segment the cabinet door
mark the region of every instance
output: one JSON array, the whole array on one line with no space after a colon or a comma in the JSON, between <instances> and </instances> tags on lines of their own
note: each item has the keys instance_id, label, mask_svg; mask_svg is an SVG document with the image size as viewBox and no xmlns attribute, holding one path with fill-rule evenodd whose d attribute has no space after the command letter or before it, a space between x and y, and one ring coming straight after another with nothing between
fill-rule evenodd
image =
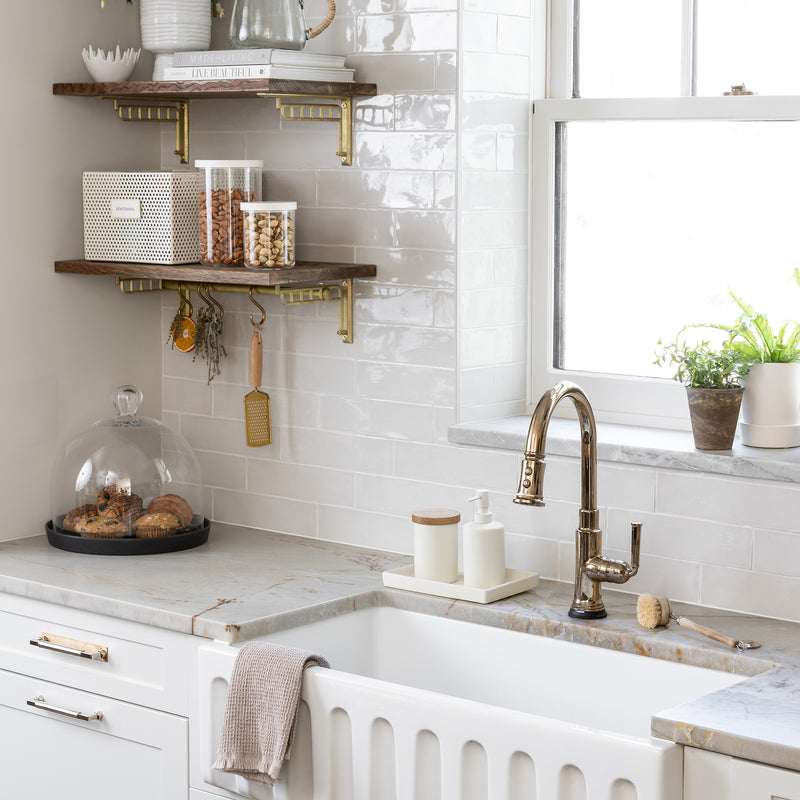
<instances>
[{"instance_id":1,"label":"cabinet door","mask_svg":"<svg viewBox=\"0 0 800 800\"><path fill-rule=\"evenodd\" d=\"M85 800L86 796L112 797L116 800L178 800L188 798L188 725L186 719L18 674L0 671L0 728L3 732L0 754L0 795L6 800L26 800L51 797L60 800ZM87 717L101 711L102 719L80 720L28 705L38 697L43 697L43 703L65 710L81 712Z\"/></svg>"},{"instance_id":2,"label":"cabinet door","mask_svg":"<svg viewBox=\"0 0 800 800\"><path fill-rule=\"evenodd\" d=\"M800 800L800 773L697 749L686 747L684 751L684 800L769 800Z\"/></svg>"}]
</instances>

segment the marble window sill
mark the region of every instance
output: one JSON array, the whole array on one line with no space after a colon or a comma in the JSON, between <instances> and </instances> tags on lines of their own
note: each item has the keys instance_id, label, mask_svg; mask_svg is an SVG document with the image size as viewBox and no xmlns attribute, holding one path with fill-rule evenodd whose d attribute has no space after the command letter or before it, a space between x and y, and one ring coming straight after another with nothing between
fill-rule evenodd
<instances>
[{"instance_id":1,"label":"marble window sill","mask_svg":"<svg viewBox=\"0 0 800 800\"><path fill-rule=\"evenodd\" d=\"M694 448L692 433L605 423L598 423L598 459L605 462L642 465L659 468L689 470L731 476L800 483L800 447L781 449L766 449L743 446L737 438L731 451L701 451ZM530 420L529 415L457 424L449 428L448 439L453 443L476 446L482 446L523 452ZM549 454L580 457L578 422L574 419L554 419L550 423L547 440L547 450Z\"/></svg>"}]
</instances>

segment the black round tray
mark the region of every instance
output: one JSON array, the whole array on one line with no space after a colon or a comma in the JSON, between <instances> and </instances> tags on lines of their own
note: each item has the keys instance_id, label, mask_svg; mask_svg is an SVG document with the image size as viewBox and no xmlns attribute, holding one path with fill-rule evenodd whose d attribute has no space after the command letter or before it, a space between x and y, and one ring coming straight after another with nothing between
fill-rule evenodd
<instances>
[{"instance_id":1,"label":"black round tray","mask_svg":"<svg viewBox=\"0 0 800 800\"><path fill-rule=\"evenodd\" d=\"M155 538L134 538L130 537L114 539L83 537L76 533L65 532L54 527L52 519L46 523L45 528L49 544L59 549L78 553L106 555L143 555L174 552L199 546L207 542L211 522L205 518L202 526L186 532Z\"/></svg>"}]
</instances>

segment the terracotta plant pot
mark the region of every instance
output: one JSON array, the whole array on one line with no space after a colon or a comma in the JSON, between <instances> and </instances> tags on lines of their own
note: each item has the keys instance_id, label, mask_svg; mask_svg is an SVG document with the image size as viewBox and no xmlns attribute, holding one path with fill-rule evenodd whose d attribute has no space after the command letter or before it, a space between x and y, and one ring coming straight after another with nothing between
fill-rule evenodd
<instances>
[{"instance_id":1,"label":"terracotta plant pot","mask_svg":"<svg viewBox=\"0 0 800 800\"><path fill-rule=\"evenodd\" d=\"M744 388L721 389L686 388L695 447L700 450L727 450L732 449Z\"/></svg>"}]
</instances>

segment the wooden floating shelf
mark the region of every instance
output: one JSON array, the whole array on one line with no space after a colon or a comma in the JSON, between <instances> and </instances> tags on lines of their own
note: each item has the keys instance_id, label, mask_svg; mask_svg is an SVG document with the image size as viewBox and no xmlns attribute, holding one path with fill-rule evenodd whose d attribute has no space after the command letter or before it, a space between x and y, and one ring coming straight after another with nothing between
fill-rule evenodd
<instances>
[{"instance_id":1,"label":"wooden floating shelf","mask_svg":"<svg viewBox=\"0 0 800 800\"><path fill-rule=\"evenodd\" d=\"M189 101L199 99L273 98L283 121L335 122L339 131L339 146L336 152L344 166L352 166L353 97L358 96L374 96L378 92L375 84L274 79L248 79L213 81L148 81L61 83L53 84L53 95L93 97L112 101L115 113L125 122L155 122L175 125L176 139L175 153L183 164L189 164Z\"/></svg>"},{"instance_id":2,"label":"wooden floating shelf","mask_svg":"<svg viewBox=\"0 0 800 800\"><path fill-rule=\"evenodd\" d=\"M257 270L240 267L208 266L200 264L170 265L72 260L55 262L55 272L60 273L114 277L123 293L130 294L178 290L182 303L187 302L190 291L223 292L249 292L252 300L253 294L265 294L277 296L283 305L290 306L303 304L337 302L339 307L339 326L337 332L346 344L353 342L354 311L353 279L376 276L376 265L317 262L298 262L295 267L281 270Z\"/></svg>"},{"instance_id":3,"label":"wooden floating shelf","mask_svg":"<svg viewBox=\"0 0 800 800\"><path fill-rule=\"evenodd\" d=\"M212 283L255 286L288 286L359 278L374 277L377 273L376 265L323 262L297 262L295 267L281 270L261 270L242 267L209 266L196 263L177 265L164 265L140 263L78 260L55 261L55 272L60 273L107 276L125 279L167 280L191 283Z\"/></svg>"},{"instance_id":4,"label":"wooden floating shelf","mask_svg":"<svg viewBox=\"0 0 800 800\"><path fill-rule=\"evenodd\" d=\"M341 96L376 96L378 85L368 83L307 81L280 79L248 79L244 80L201 81L151 81L54 83L52 89L54 95L84 96L112 98L213 99L255 98L263 95L306 96L329 96L333 98Z\"/></svg>"}]
</instances>

